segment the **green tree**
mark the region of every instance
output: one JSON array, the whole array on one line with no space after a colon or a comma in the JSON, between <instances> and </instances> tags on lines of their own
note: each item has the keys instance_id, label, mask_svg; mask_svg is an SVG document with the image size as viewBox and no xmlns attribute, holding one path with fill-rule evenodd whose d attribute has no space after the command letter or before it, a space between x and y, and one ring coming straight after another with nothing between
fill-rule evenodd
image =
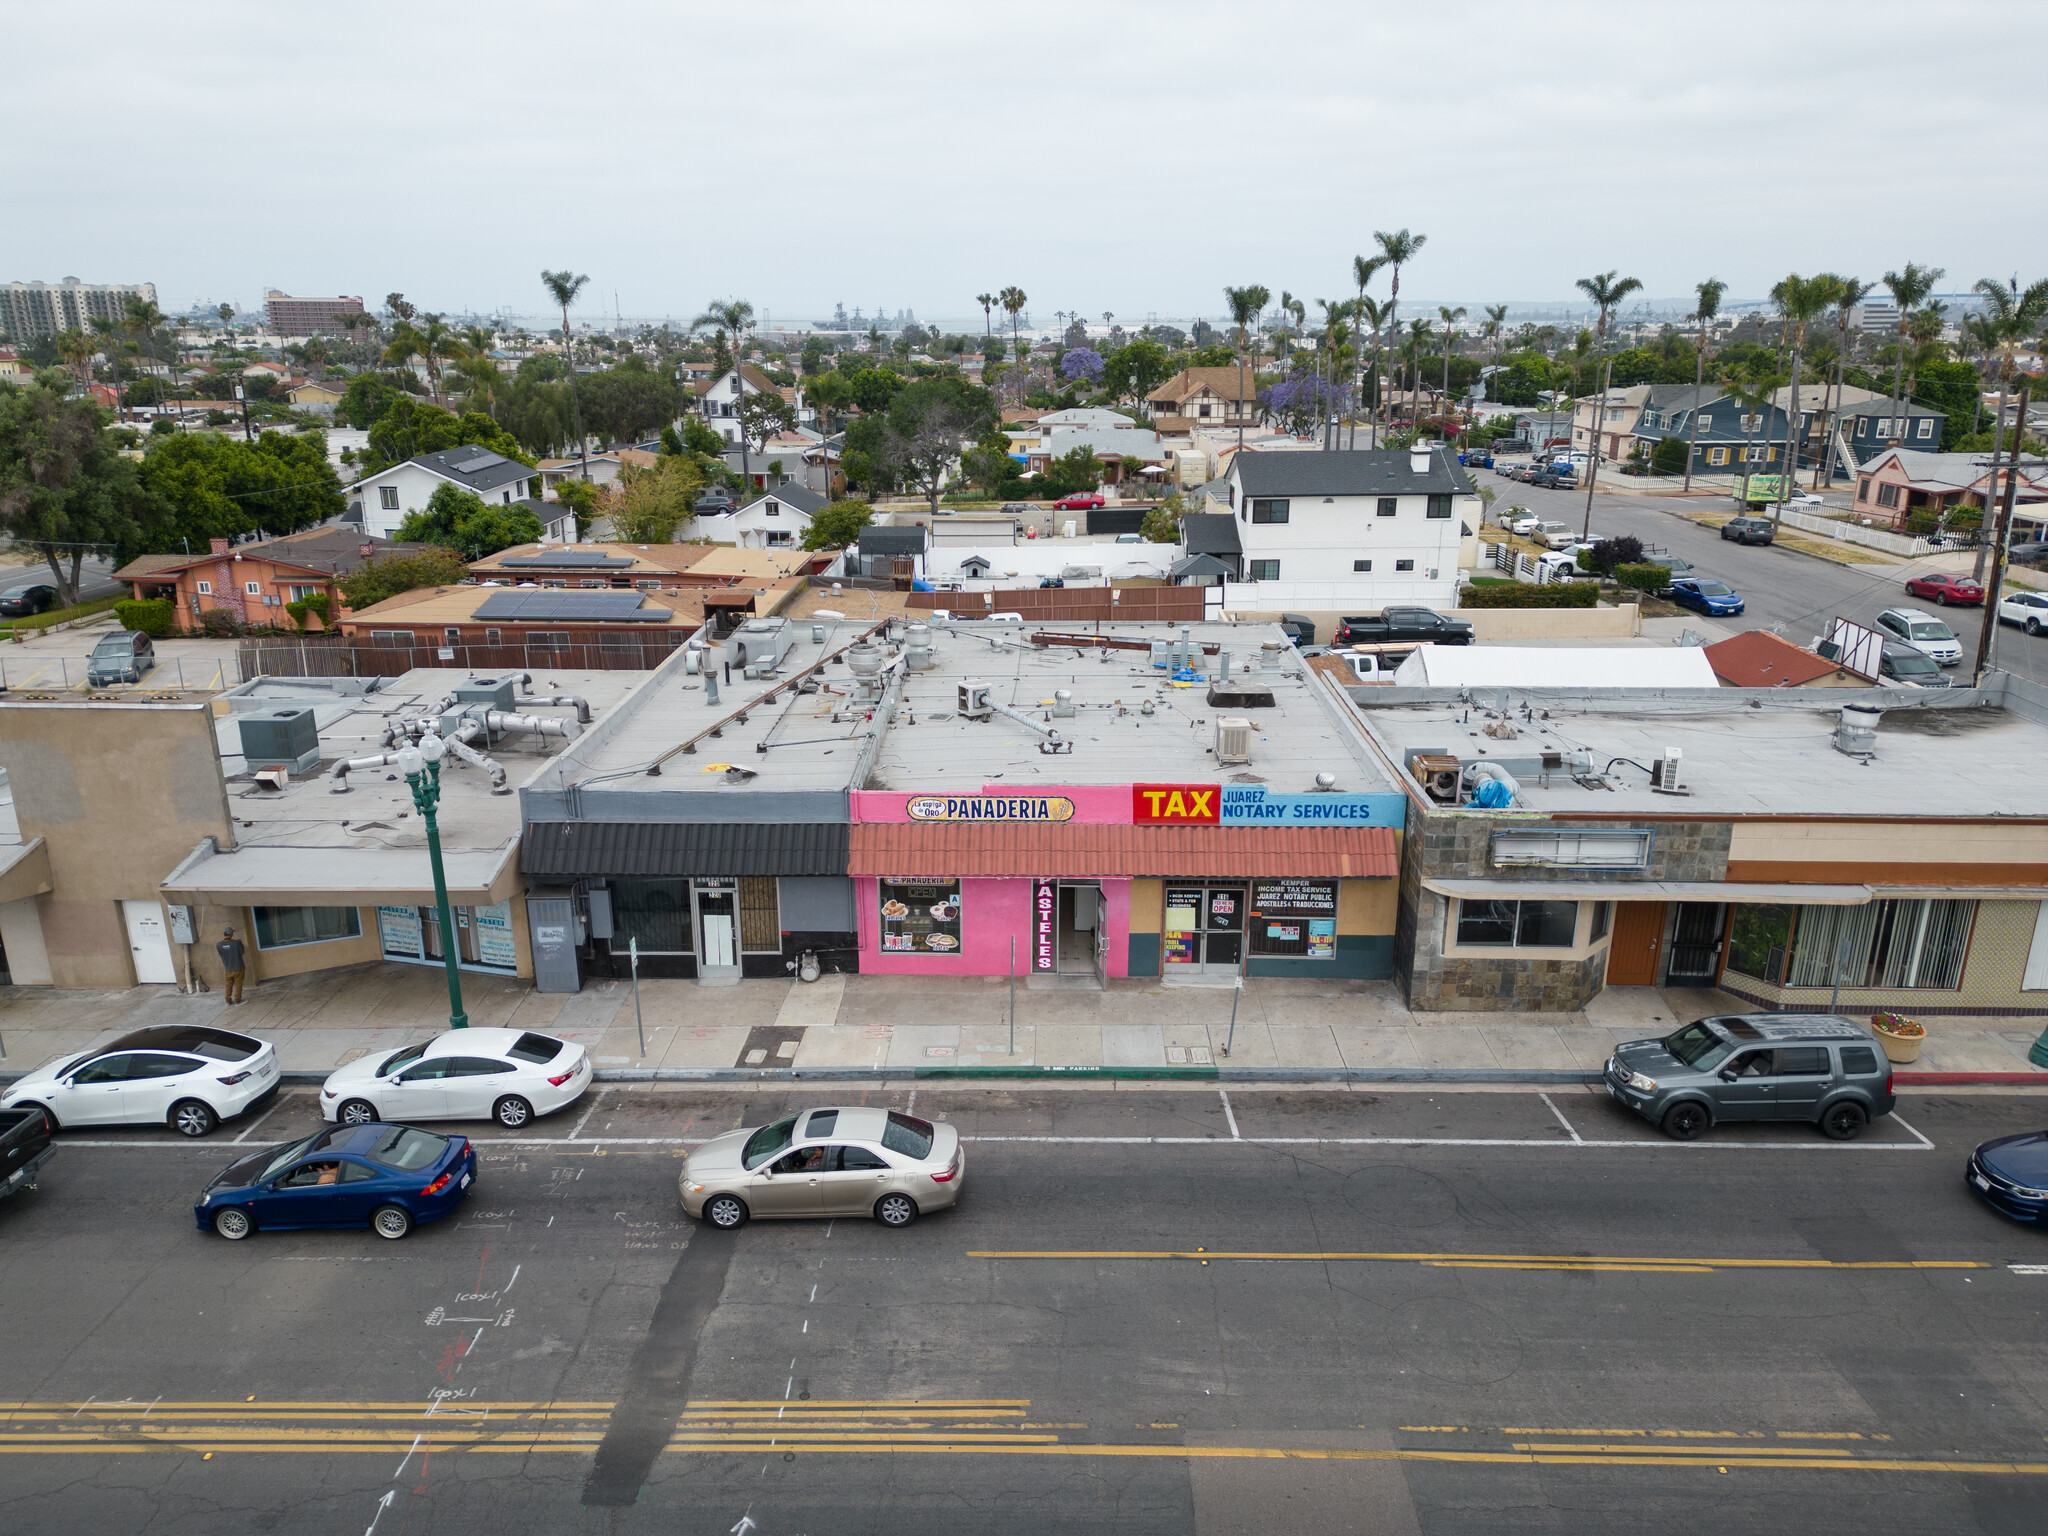
<instances>
[{"instance_id":1,"label":"green tree","mask_svg":"<svg viewBox=\"0 0 2048 1536\"><path fill-rule=\"evenodd\" d=\"M105 428L108 417L88 398L67 398L72 381L62 370L52 369L36 375L28 388L0 382L0 527L19 549L42 558L65 605L76 603L81 562L97 547L120 556L138 551L160 512L132 460L123 457Z\"/></svg>"},{"instance_id":2,"label":"green tree","mask_svg":"<svg viewBox=\"0 0 2048 1536\"><path fill-rule=\"evenodd\" d=\"M903 376L890 369L867 367L855 371L847 380L853 403L865 414L883 414L889 410L897 393L909 383Z\"/></svg>"},{"instance_id":3,"label":"green tree","mask_svg":"<svg viewBox=\"0 0 2048 1536\"><path fill-rule=\"evenodd\" d=\"M462 556L451 549L436 548L414 553L390 553L373 558L359 570L336 583L349 607L358 612L393 596L423 587L459 585L470 575Z\"/></svg>"},{"instance_id":4,"label":"green tree","mask_svg":"<svg viewBox=\"0 0 2048 1536\"><path fill-rule=\"evenodd\" d=\"M581 391L591 396L590 414L582 418L593 435L608 445L636 442L654 433L675 419L681 406L678 389L671 378L648 367L636 354L617 368L588 375L579 381Z\"/></svg>"},{"instance_id":5,"label":"green tree","mask_svg":"<svg viewBox=\"0 0 2048 1536\"><path fill-rule=\"evenodd\" d=\"M1166 349L1157 342L1140 337L1116 349L1105 359L1102 383L1104 396L1114 401L1130 399L1142 404L1149 394L1174 373L1173 363Z\"/></svg>"},{"instance_id":6,"label":"green tree","mask_svg":"<svg viewBox=\"0 0 2048 1536\"><path fill-rule=\"evenodd\" d=\"M1375 231L1375 239L1380 248L1380 262L1391 267L1390 293L1385 314L1386 325L1398 344L1398 298L1402 267L1411 262L1427 242L1427 235L1414 235L1405 227L1396 232ZM1376 410L1373 445L1378 446L1378 414ZM1378 341L1376 337L1376 358L1378 354Z\"/></svg>"},{"instance_id":7,"label":"green tree","mask_svg":"<svg viewBox=\"0 0 2048 1536\"><path fill-rule=\"evenodd\" d=\"M1015 353L1017 360L1018 395L1021 400L1027 371L1028 357L1019 340L1019 316L1028 299L1026 292L1015 285L1003 288L997 296L997 301L1010 317L1012 328L1011 350Z\"/></svg>"},{"instance_id":8,"label":"green tree","mask_svg":"<svg viewBox=\"0 0 2048 1536\"><path fill-rule=\"evenodd\" d=\"M1805 279L1795 272L1772 287L1771 297L1783 318L1791 341L1790 397L1787 415L1788 427L1787 457L1780 483L1779 512L1791 494L1799 469L1804 430L1799 394L1803 353L1809 326L1821 317L1840 289L1842 280L1833 274L1823 273Z\"/></svg>"},{"instance_id":9,"label":"green tree","mask_svg":"<svg viewBox=\"0 0 2048 1536\"><path fill-rule=\"evenodd\" d=\"M336 421L341 425L362 430L370 429L397 403L405 398L404 393L388 377L373 373L362 373L351 378L335 411Z\"/></svg>"},{"instance_id":10,"label":"green tree","mask_svg":"<svg viewBox=\"0 0 2048 1536\"><path fill-rule=\"evenodd\" d=\"M937 377L909 383L896 393L889 407L884 452L899 479L926 495L932 511L936 513L939 495L952 464L961 456L963 443L979 439L1000 426L1000 413L990 392L952 377Z\"/></svg>"},{"instance_id":11,"label":"green tree","mask_svg":"<svg viewBox=\"0 0 2048 1536\"><path fill-rule=\"evenodd\" d=\"M521 451L519 444L489 417L479 412L468 412L459 417L436 406L407 397L393 403L369 430L364 475L374 474L390 466L424 454L468 444L484 447L520 462L531 464L533 459Z\"/></svg>"},{"instance_id":12,"label":"green tree","mask_svg":"<svg viewBox=\"0 0 2048 1536\"><path fill-rule=\"evenodd\" d=\"M749 392L743 388L738 408L740 426L741 472L743 484L751 486L750 452L756 439L765 447L767 440L779 432L794 430L796 423L795 408L776 391L756 390Z\"/></svg>"},{"instance_id":13,"label":"green tree","mask_svg":"<svg viewBox=\"0 0 2048 1536\"><path fill-rule=\"evenodd\" d=\"M1178 544L1182 536L1182 519L1185 513L1185 507L1178 493L1173 493L1147 512L1140 530L1141 534L1147 541L1160 544Z\"/></svg>"},{"instance_id":14,"label":"green tree","mask_svg":"<svg viewBox=\"0 0 2048 1536\"><path fill-rule=\"evenodd\" d=\"M141 468L143 482L167 515L138 544L138 552L177 552L188 544L202 549L211 538L233 538L257 531L274 536L313 526L340 514L345 505L339 479L327 460L324 434L295 435L265 431L254 443L216 433L181 433L151 440Z\"/></svg>"},{"instance_id":15,"label":"green tree","mask_svg":"<svg viewBox=\"0 0 2048 1536\"><path fill-rule=\"evenodd\" d=\"M1700 324L1700 341L1696 354L1695 392L1688 415L1688 431L1683 490L1689 491L1697 436L1699 411L1704 382L1704 367L1711 340L1711 326L1718 313L1727 285L1719 279L1710 278L1696 285L1697 300L1694 319Z\"/></svg>"},{"instance_id":16,"label":"green tree","mask_svg":"<svg viewBox=\"0 0 2048 1536\"><path fill-rule=\"evenodd\" d=\"M1850 347L1850 326L1855 313L1875 286L1854 277L1837 277L1833 303L1838 340L1833 365L1833 402L1828 414L1828 435L1827 450L1816 470L1812 485L1817 491L1825 479L1831 479L1836 463L1836 451L1840 435L1843 372Z\"/></svg>"},{"instance_id":17,"label":"green tree","mask_svg":"<svg viewBox=\"0 0 2048 1536\"><path fill-rule=\"evenodd\" d=\"M685 455L663 455L650 470L629 465L623 470L619 486L612 495L611 522L615 541L626 543L665 544L673 541L676 529L692 517L694 502L705 486L705 477L695 458Z\"/></svg>"},{"instance_id":18,"label":"green tree","mask_svg":"<svg viewBox=\"0 0 2048 1536\"><path fill-rule=\"evenodd\" d=\"M404 367L416 358L426 371L431 399L438 405L441 400L441 371L443 363L454 355L457 342L453 331L439 314L427 314L422 325L415 325L411 319L401 320L384 352L384 360Z\"/></svg>"},{"instance_id":19,"label":"green tree","mask_svg":"<svg viewBox=\"0 0 2048 1536\"><path fill-rule=\"evenodd\" d=\"M1914 314L1926 300L1945 273L1945 268L1923 268L1909 261L1901 271L1884 273L1882 282L1894 299L1898 314L1899 351L1903 354L1909 340ZM1899 418L1901 367L1895 365L1891 386L1891 419L1896 423ZM1898 447L1899 437L1895 431L1889 445Z\"/></svg>"},{"instance_id":20,"label":"green tree","mask_svg":"<svg viewBox=\"0 0 2048 1536\"><path fill-rule=\"evenodd\" d=\"M576 532L579 539L586 536L597 517L605 496L592 482L581 480L564 480L555 487L555 494L558 502L570 508L575 520Z\"/></svg>"},{"instance_id":21,"label":"green tree","mask_svg":"<svg viewBox=\"0 0 2048 1536\"><path fill-rule=\"evenodd\" d=\"M867 505L851 501L838 501L830 504L814 515L805 533L802 546L806 550L843 549L855 543L861 531L872 523L873 513Z\"/></svg>"},{"instance_id":22,"label":"green tree","mask_svg":"<svg viewBox=\"0 0 2048 1536\"><path fill-rule=\"evenodd\" d=\"M398 542L428 544L456 551L471 561L517 545L539 541L544 531L538 518L523 506L488 504L478 494L444 482L434 490L425 509L406 516L396 535Z\"/></svg>"},{"instance_id":23,"label":"green tree","mask_svg":"<svg viewBox=\"0 0 2048 1536\"><path fill-rule=\"evenodd\" d=\"M583 428L574 359L574 350L569 321L569 307L589 280L587 275L574 274L567 269L557 271L543 270L540 276L542 283L561 310L564 357L570 389L571 415L577 452L581 460L581 478L586 484L589 480L587 443Z\"/></svg>"}]
</instances>

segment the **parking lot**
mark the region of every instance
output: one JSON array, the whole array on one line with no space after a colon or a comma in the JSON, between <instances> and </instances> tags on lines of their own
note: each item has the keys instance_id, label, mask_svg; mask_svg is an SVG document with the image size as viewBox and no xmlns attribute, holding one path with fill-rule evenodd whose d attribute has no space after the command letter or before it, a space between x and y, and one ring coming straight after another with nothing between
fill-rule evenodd
<instances>
[{"instance_id":1,"label":"parking lot","mask_svg":"<svg viewBox=\"0 0 2048 1536\"><path fill-rule=\"evenodd\" d=\"M196 1229L190 1206L210 1175L242 1151L318 1124L308 1090L196 1144L144 1129L65 1137L38 1190L0 1204L13 1421L0 1439L15 1522L48 1531L725 1531L748 1519L763 1533L978 1531L1499 1531L1628 1531L1690 1519L1704 1496L1729 1531L2033 1530L2048 1468L2048 1374L2038 1351L2048 1245L1967 1197L1961 1163L1975 1141L2037 1124L2042 1100L2021 1094L1907 1094L1898 1117L1843 1145L1800 1125L1750 1126L1681 1146L1590 1091L1052 1090L908 1084L883 1090L606 1089L516 1138L477 1124L481 1181L457 1216L394 1244L361 1232L264 1233L233 1246ZM722 1235L683 1220L675 1184L689 1145L794 1108L851 1098L952 1120L970 1140L962 1206L894 1232L865 1221L756 1224Z\"/></svg>"}]
</instances>

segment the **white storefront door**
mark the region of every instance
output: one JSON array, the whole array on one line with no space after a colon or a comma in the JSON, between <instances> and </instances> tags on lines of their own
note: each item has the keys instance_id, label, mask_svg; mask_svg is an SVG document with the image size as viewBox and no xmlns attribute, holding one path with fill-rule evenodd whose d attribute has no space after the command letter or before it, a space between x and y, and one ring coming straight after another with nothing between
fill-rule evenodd
<instances>
[{"instance_id":1,"label":"white storefront door","mask_svg":"<svg viewBox=\"0 0 2048 1536\"><path fill-rule=\"evenodd\" d=\"M174 959L162 905L154 900L122 900L122 906L137 984L174 983L177 979Z\"/></svg>"}]
</instances>

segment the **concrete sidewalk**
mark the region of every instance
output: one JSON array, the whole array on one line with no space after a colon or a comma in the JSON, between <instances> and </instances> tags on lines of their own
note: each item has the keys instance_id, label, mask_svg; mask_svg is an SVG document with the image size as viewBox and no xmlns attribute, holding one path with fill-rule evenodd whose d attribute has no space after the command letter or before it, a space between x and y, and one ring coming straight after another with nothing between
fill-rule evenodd
<instances>
[{"instance_id":1,"label":"concrete sidewalk","mask_svg":"<svg viewBox=\"0 0 2048 1536\"><path fill-rule=\"evenodd\" d=\"M1016 989L1014 1049L1006 979L830 975L815 984L769 979L710 989L685 981L642 981L638 1024L628 982L594 982L575 995L539 994L526 982L478 974L463 977L471 1024L546 1030L586 1045L600 1071L1120 1069L1221 1068L1505 1075L1598 1071L1616 1042L1660 1033L1704 1013L1750 1011L1748 1005L1715 991L1609 988L1579 1014L1411 1013L1392 983L1250 980L1244 989L1118 980L1105 991ZM186 997L170 986L87 993L10 988L0 999L0 1076L12 1076L146 1025L215 1022L274 1041L286 1071L316 1073L432 1035L447 1023L445 980L440 970L372 962L361 966L260 984L240 1008L225 1008L216 992ZM2041 1030L2038 1020L1960 1016L1932 1020L1916 1073L2032 1073L2026 1053Z\"/></svg>"}]
</instances>

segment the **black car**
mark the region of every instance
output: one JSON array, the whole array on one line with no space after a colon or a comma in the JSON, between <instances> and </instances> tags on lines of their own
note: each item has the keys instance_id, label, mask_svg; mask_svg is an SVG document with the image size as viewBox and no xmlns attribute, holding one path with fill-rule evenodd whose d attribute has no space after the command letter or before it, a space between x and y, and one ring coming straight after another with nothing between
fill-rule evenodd
<instances>
[{"instance_id":1,"label":"black car","mask_svg":"<svg viewBox=\"0 0 2048 1536\"><path fill-rule=\"evenodd\" d=\"M1773 542L1775 530L1770 518L1739 516L1731 519L1719 531L1723 540L1730 540L1743 544L1769 545Z\"/></svg>"},{"instance_id":2,"label":"black car","mask_svg":"<svg viewBox=\"0 0 2048 1536\"><path fill-rule=\"evenodd\" d=\"M23 584L0 590L0 615L11 617L27 616L53 610L59 606L59 593L54 586L47 584Z\"/></svg>"}]
</instances>

